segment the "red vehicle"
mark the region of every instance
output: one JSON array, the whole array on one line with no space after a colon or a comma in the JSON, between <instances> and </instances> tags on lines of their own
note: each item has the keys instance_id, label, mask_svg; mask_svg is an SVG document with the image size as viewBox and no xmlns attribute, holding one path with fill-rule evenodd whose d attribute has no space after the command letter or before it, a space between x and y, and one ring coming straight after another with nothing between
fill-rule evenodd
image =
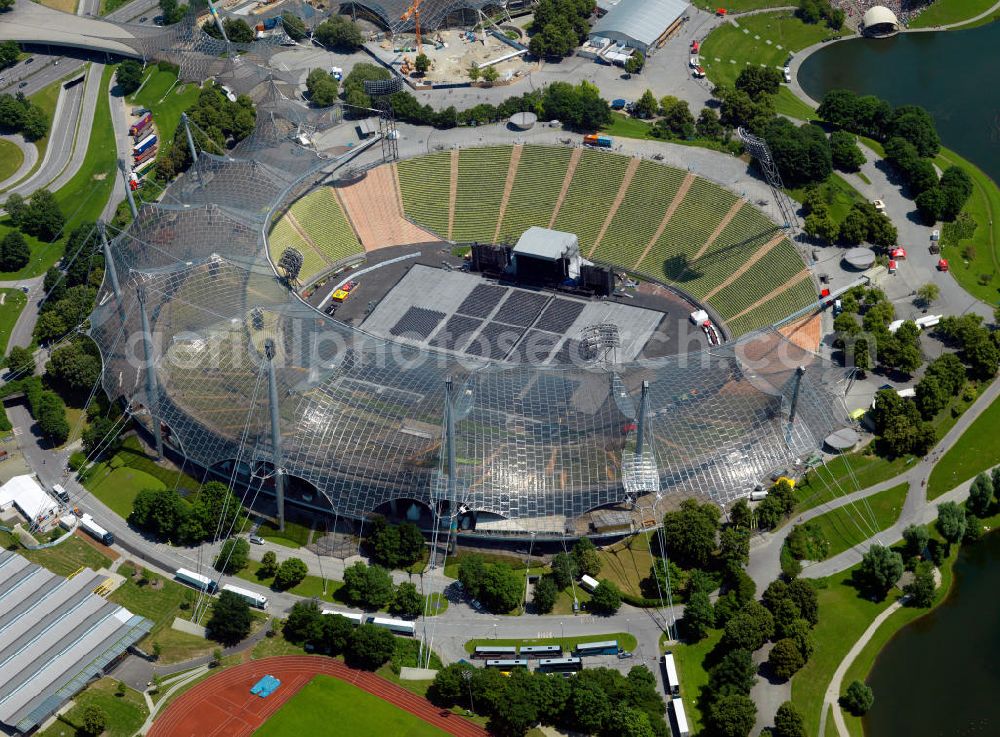
<instances>
[{"instance_id":1,"label":"red vehicle","mask_svg":"<svg viewBox=\"0 0 1000 737\"><path fill-rule=\"evenodd\" d=\"M905 249L898 246L890 251L890 258L897 260L902 260L907 258L907 253Z\"/></svg>"},{"instance_id":2,"label":"red vehicle","mask_svg":"<svg viewBox=\"0 0 1000 737\"><path fill-rule=\"evenodd\" d=\"M888 272L891 274L895 274L898 268L898 265L896 261L891 258L888 263Z\"/></svg>"},{"instance_id":3,"label":"red vehicle","mask_svg":"<svg viewBox=\"0 0 1000 737\"><path fill-rule=\"evenodd\" d=\"M716 13L717 17L723 17L727 14L727 10L724 8L717 8Z\"/></svg>"},{"instance_id":4,"label":"red vehicle","mask_svg":"<svg viewBox=\"0 0 1000 737\"><path fill-rule=\"evenodd\" d=\"M949 265L947 260L943 258L938 260L937 269L942 272L949 272Z\"/></svg>"},{"instance_id":5,"label":"red vehicle","mask_svg":"<svg viewBox=\"0 0 1000 737\"><path fill-rule=\"evenodd\" d=\"M700 44L698 40L691 40L691 46L690 50L692 54L698 54L700 49Z\"/></svg>"},{"instance_id":6,"label":"red vehicle","mask_svg":"<svg viewBox=\"0 0 1000 737\"><path fill-rule=\"evenodd\" d=\"M351 280L346 283L340 287L343 291L349 293L358 286L358 282L354 281L355 280Z\"/></svg>"},{"instance_id":7,"label":"red vehicle","mask_svg":"<svg viewBox=\"0 0 1000 737\"><path fill-rule=\"evenodd\" d=\"M157 146L154 145L144 151L140 154L134 157L134 163L137 165L155 157L157 149Z\"/></svg>"}]
</instances>

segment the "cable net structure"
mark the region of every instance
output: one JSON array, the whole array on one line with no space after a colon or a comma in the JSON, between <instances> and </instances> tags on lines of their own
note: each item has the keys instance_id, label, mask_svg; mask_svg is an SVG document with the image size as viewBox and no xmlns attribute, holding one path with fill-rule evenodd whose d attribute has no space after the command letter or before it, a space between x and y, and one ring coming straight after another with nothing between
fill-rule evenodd
<instances>
[{"instance_id":1,"label":"cable net structure","mask_svg":"<svg viewBox=\"0 0 1000 737\"><path fill-rule=\"evenodd\" d=\"M167 187L161 203L143 206L136 221L110 239L111 262L121 284L120 299L107 278L91 318L90 334L102 352L104 389L111 399L121 401L150 432L157 417L166 445L196 464L224 473L255 474L275 457L267 401L251 401L268 343L273 341L283 472L297 481L286 498L359 519L388 503L403 500L510 521L518 532L559 529L563 535L583 513L650 494L696 495L724 504L744 495L771 472L819 448L827 434L846 424L845 411L834 390L844 371L770 329L703 351L630 363L534 364L485 360L379 338L320 313L285 287L267 253L267 232L276 212L344 164L297 144L295 132L305 123L320 131L340 122L329 111L291 111L279 100L260 106L255 132L224 157L202 153L192 168ZM154 348L148 365L144 354L143 308ZM643 423L643 447L637 452L637 422ZM451 380L451 415L446 412L446 383ZM639 412L644 381L649 391ZM236 458L244 458L246 468L234 468Z\"/></svg>"}]
</instances>

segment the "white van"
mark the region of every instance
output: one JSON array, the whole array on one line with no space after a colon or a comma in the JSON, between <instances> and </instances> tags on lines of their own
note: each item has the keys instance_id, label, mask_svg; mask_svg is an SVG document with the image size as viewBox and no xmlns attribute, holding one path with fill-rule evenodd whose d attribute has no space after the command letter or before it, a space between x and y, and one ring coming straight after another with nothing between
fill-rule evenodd
<instances>
[{"instance_id":1,"label":"white van","mask_svg":"<svg viewBox=\"0 0 1000 737\"><path fill-rule=\"evenodd\" d=\"M62 502L67 503L71 500L68 493L63 486L59 484L55 484L52 488L53 493L59 498Z\"/></svg>"}]
</instances>

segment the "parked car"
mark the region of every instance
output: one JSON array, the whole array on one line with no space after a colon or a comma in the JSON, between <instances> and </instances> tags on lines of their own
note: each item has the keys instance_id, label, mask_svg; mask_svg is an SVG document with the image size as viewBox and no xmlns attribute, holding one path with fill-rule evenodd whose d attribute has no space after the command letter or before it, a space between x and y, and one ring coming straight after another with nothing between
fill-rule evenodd
<instances>
[{"instance_id":1,"label":"parked car","mask_svg":"<svg viewBox=\"0 0 1000 737\"><path fill-rule=\"evenodd\" d=\"M148 18L148 16L143 16L139 18L139 23L143 23L147 22Z\"/></svg>"},{"instance_id":2,"label":"parked car","mask_svg":"<svg viewBox=\"0 0 1000 737\"><path fill-rule=\"evenodd\" d=\"M19 83L18 88L21 89L27 86L28 84L28 82L27 81L23 81Z\"/></svg>"},{"instance_id":3,"label":"parked car","mask_svg":"<svg viewBox=\"0 0 1000 737\"><path fill-rule=\"evenodd\" d=\"M265 543L264 539L256 535L250 535L248 539L250 543L258 545L262 545Z\"/></svg>"},{"instance_id":4,"label":"parked car","mask_svg":"<svg viewBox=\"0 0 1000 737\"><path fill-rule=\"evenodd\" d=\"M629 651L620 650L617 655L618 659L626 659L633 658L634 654Z\"/></svg>"}]
</instances>

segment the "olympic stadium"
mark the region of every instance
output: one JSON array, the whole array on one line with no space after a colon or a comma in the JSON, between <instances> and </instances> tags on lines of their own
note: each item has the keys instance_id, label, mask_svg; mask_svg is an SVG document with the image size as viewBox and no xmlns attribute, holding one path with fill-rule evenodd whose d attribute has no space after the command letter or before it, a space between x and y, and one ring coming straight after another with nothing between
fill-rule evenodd
<instances>
[{"instance_id":1,"label":"olympic stadium","mask_svg":"<svg viewBox=\"0 0 1000 737\"><path fill-rule=\"evenodd\" d=\"M524 144L447 150L386 162L366 151L301 144L304 125L315 142L344 122L324 111L304 111L273 92L259 103L256 131L224 156L199 151L196 162L122 232L107 230L105 280L89 329L103 356L103 387L110 398L123 403L163 451L243 483L251 498L304 514L360 520L373 511L418 520L427 528L448 519L460 535L565 537L594 533L598 517L614 514L619 528L635 529L656 520L661 504L693 495L724 505L745 495L777 470L815 453L829 434L848 423L836 387L844 372L775 326L816 306L813 279L787 235L754 205L712 181L660 163L577 147ZM581 264L605 267L616 283L611 296L590 296L571 280L553 287L522 283L509 274L477 273L463 254L468 243L506 253L533 226L577 241ZM705 309L720 332L716 342L695 327L684 337L689 312ZM298 279L290 281L279 262L290 248L303 254ZM349 280L358 285L330 316L330 295Z\"/></svg>"}]
</instances>

